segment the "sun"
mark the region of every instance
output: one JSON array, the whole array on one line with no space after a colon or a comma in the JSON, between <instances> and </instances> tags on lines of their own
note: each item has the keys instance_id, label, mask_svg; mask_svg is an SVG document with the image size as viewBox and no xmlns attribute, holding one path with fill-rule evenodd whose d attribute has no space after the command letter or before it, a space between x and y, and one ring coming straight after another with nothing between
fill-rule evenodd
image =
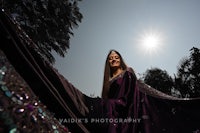
<instances>
[{"instance_id":1,"label":"sun","mask_svg":"<svg viewBox=\"0 0 200 133\"><path fill-rule=\"evenodd\" d=\"M148 54L156 54L160 48L162 43L162 39L161 34L159 34L156 32L150 31L152 32L146 32L139 37L139 42L140 48Z\"/></svg>"},{"instance_id":2,"label":"sun","mask_svg":"<svg viewBox=\"0 0 200 133\"><path fill-rule=\"evenodd\" d=\"M157 36L153 34L149 34L149 35L144 36L143 41L142 43L144 48L151 50L156 49L158 46L160 41L158 37L159 36Z\"/></svg>"}]
</instances>

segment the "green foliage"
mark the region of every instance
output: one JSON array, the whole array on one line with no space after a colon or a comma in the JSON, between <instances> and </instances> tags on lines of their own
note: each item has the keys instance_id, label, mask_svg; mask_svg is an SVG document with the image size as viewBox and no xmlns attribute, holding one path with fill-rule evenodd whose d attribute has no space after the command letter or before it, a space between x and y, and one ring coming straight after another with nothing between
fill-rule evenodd
<instances>
[{"instance_id":1,"label":"green foliage","mask_svg":"<svg viewBox=\"0 0 200 133\"><path fill-rule=\"evenodd\" d=\"M189 58L183 58L179 64L178 69L177 75L175 78L175 88L176 88L180 91L184 98L185 97L199 97L200 95L200 49L193 47L194 48L190 49L190 54Z\"/></svg>"},{"instance_id":2,"label":"green foliage","mask_svg":"<svg viewBox=\"0 0 200 133\"><path fill-rule=\"evenodd\" d=\"M156 68L148 69L143 76L143 79L145 83L151 86L156 89L168 94L174 95L180 97L185 97L189 98L190 97L200 97L200 49L194 47L190 49L190 56L188 57L184 57L180 62L178 67L177 68L177 73L178 74L174 75L174 79L173 79L168 75L167 71L164 71L158 68Z\"/></svg>"},{"instance_id":3,"label":"green foliage","mask_svg":"<svg viewBox=\"0 0 200 133\"><path fill-rule=\"evenodd\" d=\"M82 18L82 14L79 12L78 3L79 0L4 0L0 2L0 6L18 22L23 29L37 45L37 52L46 60L52 63L56 60L55 59L52 54L52 50L56 51L60 56L64 57L66 52L69 47L69 41L72 34L73 36L72 29L77 27Z\"/></svg>"},{"instance_id":4,"label":"green foliage","mask_svg":"<svg viewBox=\"0 0 200 133\"><path fill-rule=\"evenodd\" d=\"M167 71L159 69L160 68L151 68L153 69L149 69L145 72L144 77L144 82L154 88L168 94L171 94L171 90L173 86L173 81L172 79L167 72Z\"/></svg>"}]
</instances>

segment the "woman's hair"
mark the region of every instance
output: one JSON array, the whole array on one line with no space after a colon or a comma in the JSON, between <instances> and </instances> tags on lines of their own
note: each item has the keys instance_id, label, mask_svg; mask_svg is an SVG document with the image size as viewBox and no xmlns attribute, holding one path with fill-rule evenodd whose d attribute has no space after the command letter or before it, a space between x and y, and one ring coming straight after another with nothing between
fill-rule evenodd
<instances>
[{"instance_id":1,"label":"woman's hair","mask_svg":"<svg viewBox=\"0 0 200 133\"><path fill-rule=\"evenodd\" d=\"M114 52L118 55L120 59L120 63L121 63L120 65L123 70L126 70L127 68L127 66L124 61L121 55L118 51L114 50L110 50L110 51L107 56L105 64L104 73L103 85L102 94L102 98L106 99L108 95L109 89L109 80L112 76L113 73L112 72L110 68L109 59L110 54L113 52Z\"/></svg>"}]
</instances>

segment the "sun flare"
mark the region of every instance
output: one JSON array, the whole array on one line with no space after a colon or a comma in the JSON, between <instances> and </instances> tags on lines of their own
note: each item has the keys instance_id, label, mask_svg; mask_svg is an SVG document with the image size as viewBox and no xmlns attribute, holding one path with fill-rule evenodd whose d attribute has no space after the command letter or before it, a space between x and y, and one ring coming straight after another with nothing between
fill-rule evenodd
<instances>
[{"instance_id":1,"label":"sun flare","mask_svg":"<svg viewBox=\"0 0 200 133\"><path fill-rule=\"evenodd\" d=\"M152 34L148 35L143 38L143 46L147 48L147 49L151 49L151 50L156 48L159 44L159 38L156 36Z\"/></svg>"},{"instance_id":2,"label":"sun flare","mask_svg":"<svg viewBox=\"0 0 200 133\"><path fill-rule=\"evenodd\" d=\"M162 39L161 35L155 32L145 32L144 34L140 36L139 41L141 49L143 50L148 54L154 54L158 52L158 49L160 49L162 43Z\"/></svg>"}]
</instances>

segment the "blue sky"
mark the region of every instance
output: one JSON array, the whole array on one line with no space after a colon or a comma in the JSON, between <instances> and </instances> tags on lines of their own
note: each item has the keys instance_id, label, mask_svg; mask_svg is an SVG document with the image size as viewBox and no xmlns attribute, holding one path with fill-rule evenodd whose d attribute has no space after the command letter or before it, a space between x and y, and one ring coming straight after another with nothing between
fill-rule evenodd
<instances>
[{"instance_id":1,"label":"blue sky","mask_svg":"<svg viewBox=\"0 0 200 133\"><path fill-rule=\"evenodd\" d=\"M189 51L193 46L199 48L200 48L200 0L84 0L79 3L80 11L84 17L78 28L73 30L75 35L71 39L70 49L68 51L65 58L60 57L56 55L56 61L55 66L62 75L71 82L74 86L87 95L100 96L102 87L104 67L106 57L110 49L115 49L120 52L128 66L132 67L135 71L138 77L148 69L155 67L165 70L173 77L177 70L177 66L182 58L189 55ZM151 51L141 44L148 36L152 34L157 37L157 46L153 49Z\"/></svg>"}]
</instances>

